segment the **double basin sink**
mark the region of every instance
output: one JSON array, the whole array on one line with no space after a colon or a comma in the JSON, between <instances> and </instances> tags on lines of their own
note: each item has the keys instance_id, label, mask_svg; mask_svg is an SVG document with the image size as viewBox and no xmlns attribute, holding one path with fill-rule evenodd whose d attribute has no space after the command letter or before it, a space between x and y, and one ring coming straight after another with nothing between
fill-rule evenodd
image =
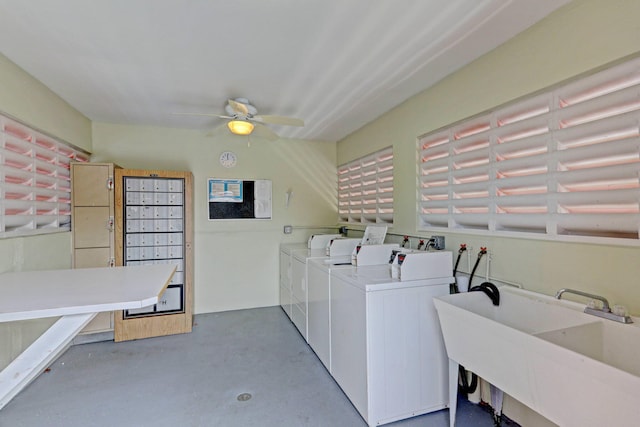
<instances>
[{"instance_id":1,"label":"double basin sink","mask_svg":"<svg viewBox=\"0 0 640 427\"><path fill-rule=\"evenodd\" d=\"M568 301L561 301L549 296L509 287L500 287L501 301L499 306L494 306L484 293L478 292L441 296L434 299L441 325L450 363L450 373L455 374L460 364L560 426L573 426L636 425L640 419L640 319L634 319L636 323L624 324L583 313L584 305ZM451 427L455 418L455 401L451 401ZM457 378L450 379L450 387L457 389Z\"/></svg>"}]
</instances>

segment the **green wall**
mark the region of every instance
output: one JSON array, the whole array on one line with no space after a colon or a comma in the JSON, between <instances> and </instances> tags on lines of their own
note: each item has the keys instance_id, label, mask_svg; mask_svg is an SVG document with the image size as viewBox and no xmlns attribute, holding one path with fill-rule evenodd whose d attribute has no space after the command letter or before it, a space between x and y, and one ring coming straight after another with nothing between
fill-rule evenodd
<instances>
[{"instance_id":1,"label":"green wall","mask_svg":"<svg viewBox=\"0 0 640 427\"><path fill-rule=\"evenodd\" d=\"M338 143L338 165L392 143L394 148L394 202L395 218L393 232L403 234L417 234L416 195L416 140L418 136L610 63L640 52L640 2L632 0L576 0L514 38L392 110ZM475 248L486 245L492 253L491 274L497 278L522 284L525 288L551 294L561 287L570 286L603 294L613 302L625 304L633 314L640 315L640 289L635 285L640 273L640 250L637 245L618 246L587 243L572 243L462 233L446 233L447 249L457 250L459 243L466 243ZM426 235L443 233L434 231L421 233Z\"/></svg>"},{"instance_id":2,"label":"green wall","mask_svg":"<svg viewBox=\"0 0 640 427\"><path fill-rule=\"evenodd\" d=\"M17 119L32 127L39 129L87 151L91 151L91 121L60 98L45 86L0 54L0 111ZM70 232L29 237L7 238L0 240L0 272L56 268L68 268L70 264Z\"/></svg>"},{"instance_id":3,"label":"green wall","mask_svg":"<svg viewBox=\"0 0 640 427\"><path fill-rule=\"evenodd\" d=\"M29 125L87 151L91 151L91 121L46 87L0 53L0 111L20 120Z\"/></svg>"},{"instance_id":4,"label":"green wall","mask_svg":"<svg viewBox=\"0 0 640 427\"><path fill-rule=\"evenodd\" d=\"M339 142L337 149L338 165L391 144L394 148L394 199L395 221L391 233L417 235L416 194L416 141L418 136L610 63L640 52L640 2L636 0L575 0L519 35L416 96ZM626 305L632 314L640 316L640 247L636 245L610 245L587 243L573 243L462 233L432 231L421 235L445 234L447 249L457 251L460 243L465 243L474 248L472 264L479 246L488 246L492 257L490 276L523 285L527 289L552 295L561 287L571 287L604 295L612 302ZM505 403L505 413L526 426L550 425L546 420L508 399ZM470 271L464 257L460 269Z\"/></svg>"},{"instance_id":5,"label":"green wall","mask_svg":"<svg viewBox=\"0 0 640 427\"><path fill-rule=\"evenodd\" d=\"M16 118L33 127L37 128L86 150L91 150L91 121L73 108L38 81L0 54L0 111ZM35 236L0 239L0 272L71 268L71 232L62 232ZM52 324L55 319L39 319L26 322L18 322L0 323L0 370L7 364Z\"/></svg>"},{"instance_id":6,"label":"green wall","mask_svg":"<svg viewBox=\"0 0 640 427\"><path fill-rule=\"evenodd\" d=\"M250 144L246 137L233 136L227 132L217 137L208 137L202 131L93 123L94 159L101 161L111 161L125 168L183 170L194 173L194 242L195 271L194 276L195 313L279 305L279 272L278 249L280 242L305 242L309 234L320 231L311 227L335 226L337 217L336 196L336 147L334 143L281 139L274 142L255 138ZM273 187L272 220L208 220L207 178L270 179ZM218 161L220 153L228 150L235 152L238 158L237 166L229 169L222 167ZM286 223L297 227L292 235L283 235L283 227ZM285 194L289 189L293 192L289 207L285 207Z\"/></svg>"}]
</instances>

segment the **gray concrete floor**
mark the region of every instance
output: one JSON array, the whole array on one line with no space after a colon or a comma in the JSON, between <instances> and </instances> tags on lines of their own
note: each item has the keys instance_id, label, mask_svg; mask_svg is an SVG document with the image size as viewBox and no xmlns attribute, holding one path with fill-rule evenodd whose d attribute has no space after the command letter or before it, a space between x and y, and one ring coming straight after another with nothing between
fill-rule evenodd
<instances>
[{"instance_id":1,"label":"gray concrete floor","mask_svg":"<svg viewBox=\"0 0 640 427\"><path fill-rule=\"evenodd\" d=\"M182 426L307 426L328 427L343 426L366 427L364 421L279 307L272 307L201 315L195 316L194 333L121 343L105 342L73 346L0 412L0 427L58 427L117 426L145 427ZM456 425L460 427L476 427L493 426L492 416L476 405L460 400ZM448 409L390 424L389 427L423 427L448 426ZM253 398L241 402L236 398L243 393L250 393Z\"/></svg>"}]
</instances>

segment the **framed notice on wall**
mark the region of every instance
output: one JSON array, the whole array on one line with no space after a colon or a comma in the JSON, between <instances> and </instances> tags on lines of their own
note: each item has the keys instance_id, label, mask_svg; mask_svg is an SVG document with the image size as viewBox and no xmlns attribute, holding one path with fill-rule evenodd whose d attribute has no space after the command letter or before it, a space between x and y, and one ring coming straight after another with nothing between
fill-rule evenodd
<instances>
[{"instance_id":1,"label":"framed notice on wall","mask_svg":"<svg viewBox=\"0 0 640 427\"><path fill-rule=\"evenodd\" d=\"M272 211L272 182L269 180L257 180L223 179L209 178L207 187L208 191L208 220L238 219L271 219Z\"/></svg>"},{"instance_id":2,"label":"framed notice on wall","mask_svg":"<svg viewBox=\"0 0 640 427\"><path fill-rule=\"evenodd\" d=\"M208 186L209 202L219 203L224 202L243 203L243 182L242 180L208 179Z\"/></svg>"}]
</instances>

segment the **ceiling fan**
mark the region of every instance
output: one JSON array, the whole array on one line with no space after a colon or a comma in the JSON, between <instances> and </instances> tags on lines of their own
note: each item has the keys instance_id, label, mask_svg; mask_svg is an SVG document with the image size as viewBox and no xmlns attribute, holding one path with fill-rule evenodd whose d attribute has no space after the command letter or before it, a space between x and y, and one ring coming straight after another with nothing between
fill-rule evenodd
<instances>
[{"instance_id":1,"label":"ceiling fan","mask_svg":"<svg viewBox=\"0 0 640 427\"><path fill-rule=\"evenodd\" d=\"M176 113L185 115L211 116L230 120L226 124L231 133L238 135L249 135L255 132L258 136L262 136L271 139L277 139L279 136L264 124L269 124L304 127L304 122L302 119L272 115L258 115L257 109L245 98L236 98L234 99L229 99L225 108L227 115L221 115L209 113Z\"/></svg>"}]
</instances>

